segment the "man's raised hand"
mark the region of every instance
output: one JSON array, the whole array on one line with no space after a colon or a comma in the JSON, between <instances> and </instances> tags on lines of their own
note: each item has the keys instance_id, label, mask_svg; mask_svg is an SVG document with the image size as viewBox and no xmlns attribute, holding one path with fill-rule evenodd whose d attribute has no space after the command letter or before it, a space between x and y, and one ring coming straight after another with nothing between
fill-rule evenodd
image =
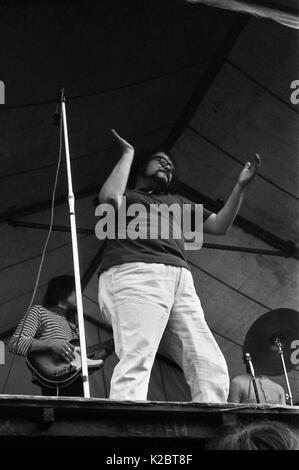
<instances>
[{"instance_id":1,"label":"man's raised hand","mask_svg":"<svg viewBox=\"0 0 299 470\"><path fill-rule=\"evenodd\" d=\"M255 156L254 161L250 162L248 161L245 165L239 176L238 181L239 185L243 188L244 188L253 180L255 176L258 172L261 165L261 159L259 155L255 153Z\"/></svg>"},{"instance_id":2,"label":"man's raised hand","mask_svg":"<svg viewBox=\"0 0 299 470\"><path fill-rule=\"evenodd\" d=\"M111 129L111 131L115 140L120 148L121 148L122 152L134 152L134 147L124 139L113 129Z\"/></svg>"}]
</instances>

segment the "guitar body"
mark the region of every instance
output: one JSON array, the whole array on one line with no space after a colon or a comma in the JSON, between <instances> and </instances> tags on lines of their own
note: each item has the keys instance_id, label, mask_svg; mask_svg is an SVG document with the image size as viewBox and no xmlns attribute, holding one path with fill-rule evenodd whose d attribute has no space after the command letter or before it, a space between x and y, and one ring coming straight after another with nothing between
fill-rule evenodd
<instances>
[{"instance_id":1,"label":"guitar body","mask_svg":"<svg viewBox=\"0 0 299 470\"><path fill-rule=\"evenodd\" d=\"M79 346L75 346L74 352L75 358L71 363L64 361L60 356L49 351L32 352L28 354L26 362L27 365L37 382L44 386L52 388L69 386L77 377L81 375L81 355ZM92 360L94 359L87 358L87 365L89 371L98 369L102 367L104 363L102 359Z\"/></svg>"}]
</instances>

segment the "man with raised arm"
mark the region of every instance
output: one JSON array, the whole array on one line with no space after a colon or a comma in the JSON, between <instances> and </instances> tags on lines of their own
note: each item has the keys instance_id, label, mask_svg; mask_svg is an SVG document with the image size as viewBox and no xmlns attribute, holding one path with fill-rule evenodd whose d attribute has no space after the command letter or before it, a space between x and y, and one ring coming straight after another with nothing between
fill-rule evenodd
<instances>
[{"instance_id":1,"label":"man with raised arm","mask_svg":"<svg viewBox=\"0 0 299 470\"><path fill-rule=\"evenodd\" d=\"M111 381L110 398L117 400L146 400L152 366L161 340L168 354L183 369L186 380L189 385L193 401L214 403L227 401L229 386L229 378L225 360L211 332L206 323L200 301L196 293L191 272L187 262L183 234L178 240L171 231L168 240L160 236L155 238L147 237L117 236L108 238L100 269L99 286L99 302L102 313L112 325L115 343L115 350L119 360L114 370ZM144 224L151 225L150 215L151 207L164 203L168 208L173 204L179 205L182 211L186 200L173 192L176 175L176 168L174 162L167 153L161 151L149 154L141 161L134 162L134 148L113 130L113 134L122 151L121 157L102 187L99 196L100 203L111 204L116 211L120 210L125 198L127 210L127 227L132 219L132 212L137 207L147 208ZM240 174L231 194L224 206L217 214L203 208L203 230L207 233L221 235L226 234L231 227L241 205L245 189L253 179L260 164L260 159L257 155L253 163L247 162ZM134 189L128 189L128 180L134 168L136 168ZM181 220L170 214L172 224L179 224Z\"/></svg>"}]
</instances>

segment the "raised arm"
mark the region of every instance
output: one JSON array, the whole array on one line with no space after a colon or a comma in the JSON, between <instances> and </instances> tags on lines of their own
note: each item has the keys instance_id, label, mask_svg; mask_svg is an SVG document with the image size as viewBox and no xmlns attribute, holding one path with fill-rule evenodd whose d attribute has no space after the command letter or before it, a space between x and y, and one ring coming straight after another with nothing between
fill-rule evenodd
<instances>
[{"instance_id":1,"label":"raised arm","mask_svg":"<svg viewBox=\"0 0 299 470\"><path fill-rule=\"evenodd\" d=\"M133 146L120 137L113 129L112 133L122 151L122 155L119 161L114 168L102 187L99 196L99 201L102 203L110 203L118 208L119 200L118 202L118 197L123 195L125 191L134 155L134 150Z\"/></svg>"},{"instance_id":2,"label":"raised arm","mask_svg":"<svg viewBox=\"0 0 299 470\"><path fill-rule=\"evenodd\" d=\"M222 209L217 214L213 214L209 216L203 225L204 232L219 235L223 235L227 233L231 227L237 215L243 200L245 190L248 185L253 179L257 173L261 163L260 157L256 153L254 162L247 162L240 174L237 182L231 194Z\"/></svg>"}]
</instances>

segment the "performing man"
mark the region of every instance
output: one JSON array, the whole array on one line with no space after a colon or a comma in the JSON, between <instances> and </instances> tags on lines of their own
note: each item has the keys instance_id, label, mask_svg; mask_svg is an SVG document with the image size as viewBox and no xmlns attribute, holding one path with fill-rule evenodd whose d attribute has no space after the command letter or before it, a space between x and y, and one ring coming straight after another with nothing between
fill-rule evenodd
<instances>
[{"instance_id":1,"label":"performing man","mask_svg":"<svg viewBox=\"0 0 299 470\"><path fill-rule=\"evenodd\" d=\"M167 239L163 238L143 238L125 237L108 238L100 269L99 286L99 302L102 313L112 325L115 343L115 350L119 360L114 370L111 382L110 398L118 400L146 400L151 371L156 353L163 335L163 343L169 354L180 366L190 387L193 401L214 403L227 401L229 386L229 380L226 362L205 320L200 301L196 293L184 246L183 234L179 240L171 236ZM135 161L133 167L134 148L113 130L113 134L122 151L122 156L102 187L99 196L100 203L111 204L117 211L125 199L127 208L134 208L133 203L146 207L149 215L151 205L165 204L169 207L173 204L179 204L182 211L185 200L177 194L173 194L173 187L176 177L176 168L174 162L167 153L161 151L152 153L141 161ZM260 159L257 155L253 163L247 162L240 174L233 190L223 208L217 214L203 209L203 231L210 234L222 235L228 232L240 208L246 187L253 179L260 164ZM130 173L134 166L138 169L133 189L128 189L127 185ZM133 219L128 215L127 224ZM174 215L172 222L176 223ZM149 217L145 222L150 223Z\"/></svg>"}]
</instances>

